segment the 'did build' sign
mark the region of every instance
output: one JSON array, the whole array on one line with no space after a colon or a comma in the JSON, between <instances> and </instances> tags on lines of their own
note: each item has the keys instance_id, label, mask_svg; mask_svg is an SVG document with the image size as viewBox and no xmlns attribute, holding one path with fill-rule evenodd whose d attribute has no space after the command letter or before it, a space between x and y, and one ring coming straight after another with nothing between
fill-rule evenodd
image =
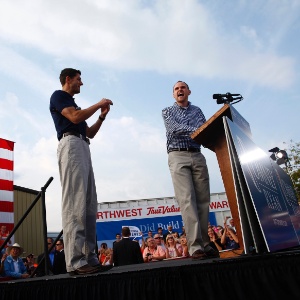
<instances>
[{"instance_id":1,"label":"'did build' sign","mask_svg":"<svg viewBox=\"0 0 300 300\"><path fill-rule=\"evenodd\" d=\"M174 230L181 234L183 224L180 209L175 198L169 197L170 198L146 199L119 202L103 203L98 203L97 222L97 237L98 243L106 242L110 248L111 247L117 233L121 233L122 227L127 226L134 228L138 228L144 237L148 237L148 231L157 232L158 227L162 227L164 232L166 231L168 225L172 225ZM211 194L210 213L210 221L212 224L216 224L216 219L215 214L219 212L226 212L230 211L228 201L225 193ZM136 239L141 238L137 236Z\"/></svg>"}]
</instances>

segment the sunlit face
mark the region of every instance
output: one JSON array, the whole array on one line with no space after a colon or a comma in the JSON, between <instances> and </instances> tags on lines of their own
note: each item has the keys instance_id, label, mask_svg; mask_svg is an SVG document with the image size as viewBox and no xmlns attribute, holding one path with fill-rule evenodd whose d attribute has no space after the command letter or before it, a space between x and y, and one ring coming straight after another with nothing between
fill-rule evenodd
<instances>
[{"instance_id":1,"label":"sunlit face","mask_svg":"<svg viewBox=\"0 0 300 300\"><path fill-rule=\"evenodd\" d=\"M185 237L183 237L180 239L180 243L183 245L186 245L187 243L187 241Z\"/></svg>"},{"instance_id":2,"label":"sunlit face","mask_svg":"<svg viewBox=\"0 0 300 300\"><path fill-rule=\"evenodd\" d=\"M168 244L174 244L175 240L174 242L174 237L172 236L169 237L168 236L166 240Z\"/></svg>"},{"instance_id":3,"label":"sunlit face","mask_svg":"<svg viewBox=\"0 0 300 300\"><path fill-rule=\"evenodd\" d=\"M66 81L67 81L70 87L70 94L72 95L80 93L80 88L83 84L81 80L81 76L78 72L73 78L71 78L68 76L66 77Z\"/></svg>"},{"instance_id":4,"label":"sunlit face","mask_svg":"<svg viewBox=\"0 0 300 300\"><path fill-rule=\"evenodd\" d=\"M156 244L154 239L153 238L149 238L147 241L147 244L149 248L152 248L156 247Z\"/></svg>"},{"instance_id":5,"label":"sunlit face","mask_svg":"<svg viewBox=\"0 0 300 300\"><path fill-rule=\"evenodd\" d=\"M158 234L154 236L155 243L158 245L161 245L161 238Z\"/></svg>"},{"instance_id":6,"label":"sunlit face","mask_svg":"<svg viewBox=\"0 0 300 300\"><path fill-rule=\"evenodd\" d=\"M188 104L188 98L191 93L191 92L187 86L184 82L177 82L174 87L173 90L173 96L175 99L178 105L183 106L187 106Z\"/></svg>"}]
</instances>

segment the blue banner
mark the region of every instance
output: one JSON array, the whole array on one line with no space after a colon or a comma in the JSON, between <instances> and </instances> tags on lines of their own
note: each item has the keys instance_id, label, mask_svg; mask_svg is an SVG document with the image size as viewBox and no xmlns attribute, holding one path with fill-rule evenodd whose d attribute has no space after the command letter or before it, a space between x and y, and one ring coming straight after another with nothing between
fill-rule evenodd
<instances>
[{"instance_id":1,"label":"blue banner","mask_svg":"<svg viewBox=\"0 0 300 300\"><path fill-rule=\"evenodd\" d=\"M167 230L167 225L173 225L173 230L181 234L182 230L183 223L182 219L181 214L174 216L167 216L152 218L146 218L126 220L113 221L97 222L96 226L97 234L98 248L102 242L107 243L108 247L112 249L113 242L117 233L121 234L122 226L134 226L138 227L143 234L144 238L148 236L148 231L152 231L154 236L157 231L158 227L162 227L164 234ZM210 215L210 223L215 225L215 214L211 212ZM136 237L135 239L140 241L142 237Z\"/></svg>"}]
</instances>

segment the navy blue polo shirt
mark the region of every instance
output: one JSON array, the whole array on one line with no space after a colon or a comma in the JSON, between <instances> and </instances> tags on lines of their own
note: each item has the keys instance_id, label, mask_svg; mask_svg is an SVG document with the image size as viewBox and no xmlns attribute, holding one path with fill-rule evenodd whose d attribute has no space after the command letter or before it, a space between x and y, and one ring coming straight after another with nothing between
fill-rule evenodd
<instances>
[{"instance_id":1,"label":"navy blue polo shirt","mask_svg":"<svg viewBox=\"0 0 300 300\"><path fill-rule=\"evenodd\" d=\"M52 116L55 126L57 133L58 141L62 138L63 133L70 132L76 132L86 137L86 129L87 123L84 121L77 124L73 123L61 114L62 110L67 107L72 107L79 108L75 102L73 97L68 93L64 91L60 90L56 90L52 95L50 99L50 112Z\"/></svg>"}]
</instances>

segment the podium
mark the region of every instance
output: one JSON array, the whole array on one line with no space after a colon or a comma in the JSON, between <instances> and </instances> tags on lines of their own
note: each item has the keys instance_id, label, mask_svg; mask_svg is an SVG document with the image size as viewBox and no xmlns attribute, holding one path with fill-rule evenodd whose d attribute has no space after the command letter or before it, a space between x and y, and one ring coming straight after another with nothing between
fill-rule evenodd
<instances>
[{"instance_id":1,"label":"podium","mask_svg":"<svg viewBox=\"0 0 300 300\"><path fill-rule=\"evenodd\" d=\"M216 153L217 159L232 215L234 220L241 249L246 254L254 251L258 253L271 252L299 246L300 242L300 211L295 191L290 178L268 155L253 142L249 123L243 118L233 106L225 103L222 108L218 111L204 124L195 131L191 136L193 140Z\"/></svg>"}]
</instances>

